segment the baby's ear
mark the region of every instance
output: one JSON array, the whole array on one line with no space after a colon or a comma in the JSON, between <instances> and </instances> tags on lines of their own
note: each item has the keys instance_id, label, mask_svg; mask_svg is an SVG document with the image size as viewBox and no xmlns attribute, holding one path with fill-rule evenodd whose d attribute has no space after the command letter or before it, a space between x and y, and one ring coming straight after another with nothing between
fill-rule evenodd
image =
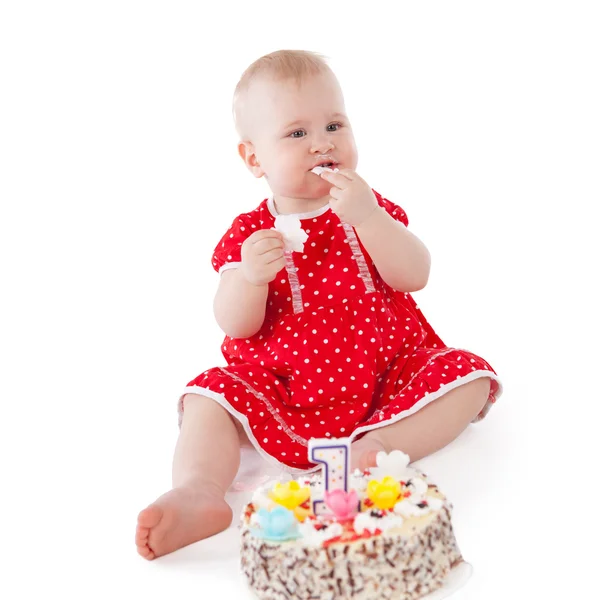
<instances>
[{"instance_id":1,"label":"baby's ear","mask_svg":"<svg viewBox=\"0 0 600 600\"><path fill-rule=\"evenodd\" d=\"M255 152L254 145L248 141L240 141L238 144L238 153L248 168L256 178L260 178L265 174L261 167Z\"/></svg>"}]
</instances>

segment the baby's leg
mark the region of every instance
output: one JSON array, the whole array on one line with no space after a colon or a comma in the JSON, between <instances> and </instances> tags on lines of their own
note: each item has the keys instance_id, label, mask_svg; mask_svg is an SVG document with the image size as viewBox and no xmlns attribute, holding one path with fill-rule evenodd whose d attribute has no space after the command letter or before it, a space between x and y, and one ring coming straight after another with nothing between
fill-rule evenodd
<instances>
[{"instance_id":1,"label":"baby's leg","mask_svg":"<svg viewBox=\"0 0 600 600\"><path fill-rule=\"evenodd\" d=\"M228 412L212 399L195 394L185 394L183 418L173 462L173 489L163 495L139 514L136 535L136 543L139 554L148 559L152 559L222 531L230 525L232 518L232 511L223 498L238 471L240 460L240 443L237 429Z\"/></svg>"},{"instance_id":2,"label":"baby's leg","mask_svg":"<svg viewBox=\"0 0 600 600\"><path fill-rule=\"evenodd\" d=\"M443 395L412 415L392 424L371 431L352 445L352 466L363 469L376 464L375 459L377 452L382 450L388 452L398 449L408 454L412 463L442 448L459 436L479 413L487 401L490 391L490 378L483 377L457 387Z\"/></svg>"}]
</instances>

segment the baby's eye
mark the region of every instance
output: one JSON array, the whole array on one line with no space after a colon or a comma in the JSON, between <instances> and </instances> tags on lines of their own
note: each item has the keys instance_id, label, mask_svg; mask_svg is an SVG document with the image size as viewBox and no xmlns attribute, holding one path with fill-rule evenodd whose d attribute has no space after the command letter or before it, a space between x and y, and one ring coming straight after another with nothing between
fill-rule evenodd
<instances>
[{"instance_id":1,"label":"baby's eye","mask_svg":"<svg viewBox=\"0 0 600 600\"><path fill-rule=\"evenodd\" d=\"M290 134L290 137L295 138L300 138L304 136L305 132L302 130L298 130L293 132ZM298 134L300 135L297 135Z\"/></svg>"},{"instance_id":2,"label":"baby's eye","mask_svg":"<svg viewBox=\"0 0 600 600\"><path fill-rule=\"evenodd\" d=\"M332 123L327 126L327 130L330 131L336 131L340 128L342 127L341 123Z\"/></svg>"}]
</instances>

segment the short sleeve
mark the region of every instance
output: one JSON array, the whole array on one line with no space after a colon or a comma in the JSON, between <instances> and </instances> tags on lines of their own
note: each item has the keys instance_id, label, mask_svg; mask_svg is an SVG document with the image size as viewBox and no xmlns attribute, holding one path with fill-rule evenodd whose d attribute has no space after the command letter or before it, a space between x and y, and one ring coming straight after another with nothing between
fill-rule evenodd
<instances>
[{"instance_id":1,"label":"short sleeve","mask_svg":"<svg viewBox=\"0 0 600 600\"><path fill-rule=\"evenodd\" d=\"M384 208L388 214L398 221L402 223L406 226L408 226L408 218L404 210L399 206L390 201L383 197L377 192L373 190L380 206Z\"/></svg>"},{"instance_id":2,"label":"short sleeve","mask_svg":"<svg viewBox=\"0 0 600 600\"><path fill-rule=\"evenodd\" d=\"M244 214L237 217L217 245L213 253L212 260L212 266L219 274L228 269L233 268L237 268L241 263L241 248L243 243L256 229L256 225L252 225L251 220L248 215Z\"/></svg>"}]
</instances>

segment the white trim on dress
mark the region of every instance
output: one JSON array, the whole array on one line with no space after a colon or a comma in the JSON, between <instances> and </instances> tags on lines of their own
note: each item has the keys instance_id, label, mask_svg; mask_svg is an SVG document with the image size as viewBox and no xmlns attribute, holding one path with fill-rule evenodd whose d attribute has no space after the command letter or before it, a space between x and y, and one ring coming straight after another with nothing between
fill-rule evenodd
<instances>
[{"instance_id":1,"label":"white trim on dress","mask_svg":"<svg viewBox=\"0 0 600 600\"><path fill-rule=\"evenodd\" d=\"M258 453L268 462L289 473L298 475L316 471L322 467L320 465L307 470L294 468L287 465L266 452L260 445L256 439L251 429L248 419L246 415L238 411L227 401L223 395L206 388L199 386L188 386L180 397L178 403L178 409L181 418L183 411L183 397L189 393L195 393L209 398L215 401L226 410L241 423L248 438Z\"/></svg>"},{"instance_id":2,"label":"white trim on dress","mask_svg":"<svg viewBox=\"0 0 600 600\"><path fill-rule=\"evenodd\" d=\"M322 207L313 211L304 213L294 213L289 216L295 216L302 220L302 219L306 219L315 218L321 215L330 210L330 206L331 205L327 204ZM267 206L271 215L275 217L281 215L276 210L273 197L269 197L267 200Z\"/></svg>"},{"instance_id":3,"label":"white trim on dress","mask_svg":"<svg viewBox=\"0 0 600 600\"><path fill-rule=\"evenodd\" d=\"M495 381L498 385L498 390L495 396L496 400L502 393L502 385L497 375L490 371L484 370L476 370L451 382L440 387L438 391L426 395L411 407L388 419L370 425L357 428L350 437L351 440L358 434L380 428L384 426L393 424L417 412L432 402L454 389L477 379L487 377ZM487 413L492 402L488 399L480 413ZM476 417L472 422L476 423L479 419Z\"/></svg>"},{"instance_id":4,"label":"white trim on dress","mask_svg":"<svg viewBox=\"0 0 600 600\"><path fill-rule=\"evenodd\" d=\"M490 371L481 369L474 371L465 376L459 377L452 382L442 385L436 392L427 394L410 408L388 419L369 425L357 428L347 437L351 442L357 435L395 423L413 414L452 390L479 378L487 377L495 381L498 385L498 389L495 395L496 400L502 393L502 384L497 375ZM290 467L266 452L260 445L253 434L246 415L238 411L225 399L224 395L200 386L188 386L180 397L178 403L178 409L181 420L183 409L183 398L185 394L192 393L203 395L214 400L219 404L241 423L249 440L260 455L268 462L277 466L281 469L292 474L300 474L313 472L321 469L320 465L306 470ZM262 394L260 394L247 384L248 389L265 403L278 422L281 418ZM298 441L303 445L307 445L307 441L296 434L293 434L286 425L282 425L289 433L303 441ZM489 399L480 413L486 414L492 403ZM225 371L229 376L234 375ZM477 418L472 422L477 422Z\"/></svg>"},{"instance_id":5,"label":"white trim on dress","mask_svg":"<svg viewBox=\"0 0 600 600\"><path fill-rule=\"evenodd\" d=\"M242 263L240 262L230 262L222 265L222 266L219 270L218 274L221 275L224 271L235 268L239 268Z\"/></svg>"}]
</instances>

